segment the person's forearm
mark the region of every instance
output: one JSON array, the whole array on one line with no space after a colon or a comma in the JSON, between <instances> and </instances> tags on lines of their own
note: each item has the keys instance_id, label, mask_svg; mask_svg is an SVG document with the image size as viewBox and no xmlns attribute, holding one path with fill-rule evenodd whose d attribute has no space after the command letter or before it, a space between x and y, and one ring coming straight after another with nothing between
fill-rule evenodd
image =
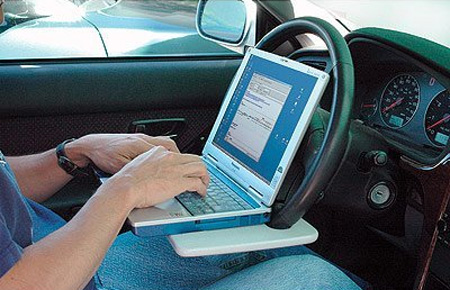
<instances>
[{"instance_id":1,"label":"person's forearm","mask_svg":"<svg viewBox=\"0 0 450 290\"><path fill-rule=\"evenodd\" d=\"M54 150L51 150L40 154L17 157L7 157L7 160L15 174L19 186L23 194L29 198L38 202L41 202L47 199L73 178L60 168L57 164L57 159Z\"/></svg>"},{"instance_id":2,"label":"person's forearm","mask_svg":"<svg viewBox=\"0 0 450 290\"><path fill-rule=\"evenodd\" d=\"M26 248L22 257L16 265L0 279L0 289L82 289L92 278L130 211L135 206L128 189L119 185L108 186L103 185L81 210L68 224L37 243Z\"/></svg>"},{"instance_id":3,"label":"person's forearm","mask_svg":"<svg viewBox=\"0 0 450 290\"><path fill-rule=\"evenodd\" d=\"M38 202L44 201L50 197L65 185L69 181L73 178L58 166L55 149L53 149L42 153L33 155L17 157L6 157L15 175L20 188L23 194L27 197ZM66 145L66 154L80 166L85 166L87 161L77 156L82 156L82 146L79 142L75 141Z\"/></svg>"}]
</instances>

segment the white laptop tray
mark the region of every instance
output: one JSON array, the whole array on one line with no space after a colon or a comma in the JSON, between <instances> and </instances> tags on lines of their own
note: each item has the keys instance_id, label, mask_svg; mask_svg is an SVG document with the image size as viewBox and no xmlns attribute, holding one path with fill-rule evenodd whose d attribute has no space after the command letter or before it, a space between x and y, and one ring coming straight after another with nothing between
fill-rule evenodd
<instances>
[{"instance_id":1,"label":"white laptop tray","mask_svg":"<svg viewBox=\"0 0 450 290\"><path fill-rule=\"evenodd\" d=\"M262 250L301 245L312 243L316 241L318 237L318 231L306 221L301 219L289 229L281 230L269 228L266 224L253 226L195 232L176 235L168 236L169 240L177 254L183 257L191 257L235 253Z\"/></svg>"}]
</instances>

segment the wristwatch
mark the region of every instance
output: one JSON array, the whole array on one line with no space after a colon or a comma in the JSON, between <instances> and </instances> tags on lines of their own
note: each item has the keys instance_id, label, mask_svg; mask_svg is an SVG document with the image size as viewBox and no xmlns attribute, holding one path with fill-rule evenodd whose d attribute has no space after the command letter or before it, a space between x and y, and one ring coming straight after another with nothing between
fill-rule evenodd
<instances>
[{"instance_id":1,"label":"wristwatch","mask_svg":"<svg viewBox=\"0 0 450 290\"><path fill-rule=\"evenodd\" d=\"M67 173L75 177L85 177L89 176L92 171L90 167L90 166L85 167L81 168L75 164L72 160L67 157L64 149L66 144L75 140L77 139L73 138L64 141L56 147L56 154L58 162L59 167L60 167Z\"/></svg>"}]
</instances>

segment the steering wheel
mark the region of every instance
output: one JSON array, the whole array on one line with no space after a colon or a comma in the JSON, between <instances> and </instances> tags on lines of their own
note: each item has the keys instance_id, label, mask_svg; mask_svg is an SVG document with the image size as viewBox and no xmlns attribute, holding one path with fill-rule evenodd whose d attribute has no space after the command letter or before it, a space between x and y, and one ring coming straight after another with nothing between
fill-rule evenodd
<instances>
[{"instance_id":1,"label":"steering wheel","mask_svg":"<svg viewBox=\"0 0 450 290\"><path fill-rule=\"evenodd\" d=\"M318 151L316 155L305 171L304 178L296 191L283 204L275 203L273 209L269 227L282 229L288 228L298 221L317 200L321 198L322 194L338 169L346 149L349 136L350 116L353 104L354 90L354 70L351 55L346 41L336 28L322 19L311 17L301 17L282 24L270 32L257 44L256 48L271 52L287 40L301 34L310 33L319 37L325 42L332 62L333 96L329 120L321 143L318 147L305 151L310 152ZM323 120L317 113L313 118ZM307 146L312 146L313 142L308 142Z\"/></svg>"}]
</instances>

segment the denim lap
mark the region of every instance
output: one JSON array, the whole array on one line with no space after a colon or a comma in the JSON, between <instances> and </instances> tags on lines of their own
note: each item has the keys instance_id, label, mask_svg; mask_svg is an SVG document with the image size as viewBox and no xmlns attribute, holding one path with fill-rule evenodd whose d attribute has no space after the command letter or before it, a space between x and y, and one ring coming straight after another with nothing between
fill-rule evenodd
<instances>
[{"instance_id":1,"label":"denim lap","mask_svg":"<svg viewBox=\"0 0 450 290\"><path fill-rule=\"evenodd\" d=\"M296 289L301 290L320 290L324 289L331 290L337 289L356 290L361 289L348 277L344 273L328 262L315 255L304 254L300 256L289 256L276 258L259 264L253 267L248 268L220 280L207 286L204 290L226 290L230 289L249 290L269 289L286 290Z\"/></svg>"},{"instance_id":2,"label":"denim lap","mask_svg":"<svg viewBox=\"0 0 450 290\"><path fill-rule=\"evenodd\" d=\"M118 237L112 246L98 272L97 285L102 289L113 289L117 290L124 289L197 289L215 282L231 274L270 259L281 256L298 255L312 252L305 247L294 247L254 252L189 258L184 258L177 255L165 237L158 237L144 238L135 236L129 232Z\"/></svg>"}]
</instances>

